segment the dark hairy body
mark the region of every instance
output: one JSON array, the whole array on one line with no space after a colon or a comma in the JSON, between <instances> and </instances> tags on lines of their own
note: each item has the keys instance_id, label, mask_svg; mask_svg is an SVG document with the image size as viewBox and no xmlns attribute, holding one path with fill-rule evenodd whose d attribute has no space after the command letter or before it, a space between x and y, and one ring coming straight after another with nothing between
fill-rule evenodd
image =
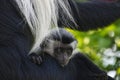
<instances>
[{"instance_id":1,"label":"dark hairy body","mask_svg":"<svg viewBox=\"0 0 120 80\"><path fill-rule=\"evenodd\" d=\"M113 80L113 79L109 77L102 71L83 55L82 54L78 54L74 55L74 56L66 67L63 68L57 65L59 64L53 58L46 54L44 58L44 60L43 64L39 66L31 62L28 58L28 54L30 49L32 45L33 40L31 40L32 36L27 24L24 21L14 1L12 0L0 0L0 80ZM109 24L114 21L120 18L120 8L119 3L111 3L95 2L77 3L73 1L69 0L70 2L71 8L72 6L73 15L78 26L79 27L75 27L70 21L69 25L68 23L64 23L64 18L60 18L59 21L59 25L62 26L70 26L70 28L82 31L84 31L92 29L96 29L100 27L102 27ZM61 12L60 17L62 14Z\"/></svg>"},{"instance_id":2,"label":"dark hairy body","mask_svg":"<svg viewBox=\"0 0 120 80\"><path fill-rule=\"evenodd\" d=\"M48 54L52 57L56 59L60 65L62 67L66 66L69 62L72 56L75 51L77 45L77 41L73 36L73 35L69 33L69 32L62 28L56 28L58 29L54 29L50 30L50 31L45 37L40 44L40 45L38 49L39 50L34 51L33 53L29 54L30 59L35 63L40 65L41 64L43 60L42 61L42 56L40 55Z\"/></svg>"}]
</instances>

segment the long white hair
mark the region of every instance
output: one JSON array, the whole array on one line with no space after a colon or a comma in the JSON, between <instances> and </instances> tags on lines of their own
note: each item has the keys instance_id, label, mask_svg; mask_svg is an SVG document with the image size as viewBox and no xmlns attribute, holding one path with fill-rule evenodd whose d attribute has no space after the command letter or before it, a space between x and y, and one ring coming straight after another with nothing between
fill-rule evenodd
<instances>
[{"instance_id":1,"label":"long white hair","mask_svg":"<svg viewBox=\"0 0 120 80\"><path fill-rule=\"evenodd\" d=\"M30 52L30 53L36 50L39 46L42 41L43 38L47 35L49 31L52 27L56 27L57 29L58 25L58 20L59 16L58 18L59 13L57 12L60 12L58 8L61 8L64 14L72 21L74 21L72 17L70 8L68 0L16 0L16 2L25 19L29 26L34 37L34 43L32 48Z\"/></svg>"}]
</instances>

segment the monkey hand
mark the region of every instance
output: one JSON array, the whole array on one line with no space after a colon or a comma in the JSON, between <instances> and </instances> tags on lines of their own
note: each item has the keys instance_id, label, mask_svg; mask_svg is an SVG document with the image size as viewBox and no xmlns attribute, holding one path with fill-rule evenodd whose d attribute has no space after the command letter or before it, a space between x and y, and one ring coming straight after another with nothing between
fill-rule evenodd
<instances>
[{"instance_id":1,"label":"monkey hand","mask_svg":"<svg viewBox=\"0 0 120 80\"><path fill-rule=\"evenodd\" d=\"M41 56L36 54L37 53L31 53L29 56L30 60L34 63L40 65L42 62L42 57Z\"/></svg>"}]
</instances>

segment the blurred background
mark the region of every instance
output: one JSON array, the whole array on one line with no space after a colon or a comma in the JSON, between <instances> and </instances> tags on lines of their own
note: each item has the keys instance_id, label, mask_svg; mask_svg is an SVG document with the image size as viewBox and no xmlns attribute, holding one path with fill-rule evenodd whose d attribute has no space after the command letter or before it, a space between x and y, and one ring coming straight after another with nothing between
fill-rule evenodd
<instances>
[{"instance_id":1,"label":"blurred background","mask_svg":"<svg viewBox=\"0 0 120 80\"><path fill-rule=\"evenodd\" d=\"M77 49L81 52L83 53L91 59L92 61L93 62L103 70L105 70L108 74L109 75L114 78L116 79L114 80L120 80L120 20L117 20L117 21L104 28L96 30L92 30L87 32L83 32L67 29L69 31L73 34L78 41ZM79 1L83 2L88 0L78 0L76 1ZM112 0L107 0L110 1L114 1ZM103 0L102 0L100 1L105 1Z\"/></svg>"}]
</instances>

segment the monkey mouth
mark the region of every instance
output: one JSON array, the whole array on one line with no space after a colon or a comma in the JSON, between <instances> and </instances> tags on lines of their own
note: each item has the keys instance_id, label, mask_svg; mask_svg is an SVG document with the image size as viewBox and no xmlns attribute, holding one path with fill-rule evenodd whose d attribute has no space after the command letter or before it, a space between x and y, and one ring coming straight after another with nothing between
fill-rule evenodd
<instances>
[{"instance_id":1,"label":"monkey mouth","mask_svg":"<svg viewBox=\"0 0 120 80\"><path fill-rule=\"evenodd\" d=\"M61 64L62 67L65 67L67 65Z\"/></svg>"},{"instance_id":2,"label":"monkey mouth","mask_svg":"<svg viewBox=\"0 0 120 80\"><path fill-rule=\"evenodd\" d=\"M60 63L62 67L68 66L66 65L70 62L69 61L65 61L67 62Z\"/></svg>"}]
</instances>

